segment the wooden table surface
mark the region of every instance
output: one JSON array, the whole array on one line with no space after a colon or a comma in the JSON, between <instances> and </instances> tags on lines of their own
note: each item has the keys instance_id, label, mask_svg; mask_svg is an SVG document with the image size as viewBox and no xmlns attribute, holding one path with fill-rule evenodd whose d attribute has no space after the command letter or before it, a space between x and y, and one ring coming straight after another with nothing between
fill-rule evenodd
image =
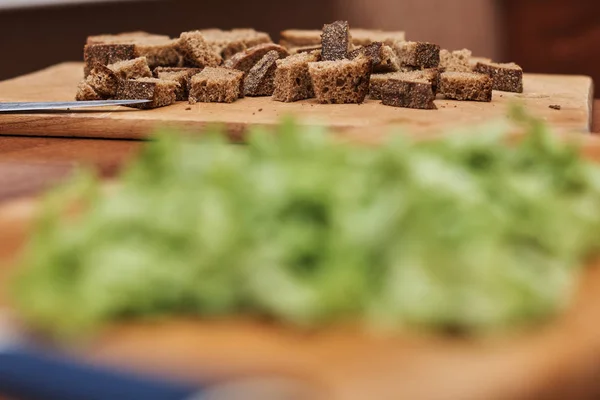
<instances>
[{"instance_id":1,"label":"wooden table surface","mask_svg":"<svg viewBox=\"0 0 600 400\"><path fill-rule=\"evenodd\" d=\"M112 140L65 138L2 136L0 140L0 202L18 197L31 195L39 192L63 179L77 166L89 166L95 168L104 176L113 176L140 147L143 142L131 140ZM596 99L594 103L592 132L600 134L600 99Z\"/></svg>"}]
</instances>

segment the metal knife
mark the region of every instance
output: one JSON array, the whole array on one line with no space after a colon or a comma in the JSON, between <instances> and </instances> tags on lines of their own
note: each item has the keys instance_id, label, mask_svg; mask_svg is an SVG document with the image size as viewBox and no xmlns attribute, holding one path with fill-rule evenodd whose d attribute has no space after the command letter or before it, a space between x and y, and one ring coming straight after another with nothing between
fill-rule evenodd
<instances>
[{"instance_id":1,"label":"metal knife","mask_svg":"<svg viewBox=\"0 0 600 400\"><path fill-rule=\"evenodd\" d=\"M48 110L68 110L72 108L82 108L125 105L143 104L152 101L150 100L95 100L93 101L82 101L60 102L10 102L0 103L0 112L22 112Z\"/></svg>"}]
</instances>

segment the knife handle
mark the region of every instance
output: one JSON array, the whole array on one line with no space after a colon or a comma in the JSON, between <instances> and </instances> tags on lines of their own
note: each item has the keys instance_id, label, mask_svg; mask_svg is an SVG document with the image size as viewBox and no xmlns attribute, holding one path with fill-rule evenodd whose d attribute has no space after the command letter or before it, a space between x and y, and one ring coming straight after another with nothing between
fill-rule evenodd
<instances>
[{"instance_id":1,"label":"knife handle","mask_svg":"<svg viewBox=\"0 0 600 400\"><path fill-rule=\"evenodd\" d=\"M29 350L15 348L0 352L0 394L30 400L182 400L191 398L198 393L198 389L177 384L164 382L129 374L120 373L106 369L84 365L60 356Z\"/></svg>"}]
</instances>

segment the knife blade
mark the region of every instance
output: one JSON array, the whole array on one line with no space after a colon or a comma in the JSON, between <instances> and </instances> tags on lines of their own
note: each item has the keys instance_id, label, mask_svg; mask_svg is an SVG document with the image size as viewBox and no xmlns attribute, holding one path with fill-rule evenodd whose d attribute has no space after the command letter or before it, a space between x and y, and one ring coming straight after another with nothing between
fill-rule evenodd
<instances>
[{"instance_id":1,"label":"knife blade","mask_svg":"<svg viewBox=\"0 0 600 400\"><path fill-rule=\"evenodd\" d=\"M47 110L67 110L73 108L79 108L100 107L109 106L130 105L146 103L152 100L95 100L93 101L82 101L60 102L8 102L0 103L0 112L21 112Z\"/></svg>"}]
</instances>

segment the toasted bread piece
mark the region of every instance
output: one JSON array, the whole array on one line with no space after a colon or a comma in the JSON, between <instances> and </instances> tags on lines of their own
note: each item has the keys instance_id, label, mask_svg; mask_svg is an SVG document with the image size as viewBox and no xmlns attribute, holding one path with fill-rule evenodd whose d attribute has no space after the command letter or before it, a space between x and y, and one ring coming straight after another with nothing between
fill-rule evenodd
<instances>
[{"instance_id":1,"label":"toasted bread piece","mask_svg":"<svg viewBox=\"0 0 600 400\"><path fill-rule=\"evenodd\" d=\"M440 60L440 47L437 45L425 42L395 42L394 49L399 59L400 65L405 66L419 68L434 68L439 66Z\"/></svg>"},{"instance_id":2,"label":"toasted bread piece","mask_svg":"<svg viewBox=\"0 0 600 400\"><path fill-rule=\"evenodd\" d=\"M438 109L434 103L435 95L431 83L426 79L413 78L411 79L389 79L381 89L381 94L382 104L390 106L407 108L422 109Z\"/></svg>"},{"instance_id":3,"label":"toasted bread piece","mask_svg":"<svg viewBox=\"0 0 600 400\"><path fill-rule=\"evenodd\" d=\"M117 74L107 66L100 64L96 64L92 69L90 73L86 78L87 83L101 96L105 99L112 98L116 95L121 84L121 80Z\"/></svg>"},{"instance_id":4,"label":"toasted bread piece","mask_svg":"<svg viewBox=\"0 0 600 400\"><path fill-rule=\"evenodd\" d=\"M397 42L401 42L405 41L405 32L401 31L389 31L370 29L352 28L350 32L352 37L352 43L356 46L366 46L374 42L380 42L388 46L393 46Z\"/></svg>"},{"instance_id":5,"label":"toasted bread piece","mask_svg":"<svg viewBox=\"0 0 600 400\"><path fill-rule=\"evenodd\" d=\"M440 72L439 68L430 68L432 69L405 71L401 71L382 74L375 74L371 75L370 84L369 95L371 99L381 100L383 88L387 85L388 81L419 81L423 80L427 82L431 85L433 93L436 94L438 88Z\"/></svg>"},{"instance_id":6,"label":"toasted bread piece","mask_svg":"<svg viewBox=\"0 0 600 400\"><path fill-rule=\"evenodd\" d=\"M98 64L106 66L117 62L136 58L135 44L92 44L84 46L84 60L85 64L84 69L84 76L88 76L92 69Z\"/></svg>"},{"instance_id":7,"label":"toasted bread piece","mask_svg":"<svg viewBox=\"0 0 600 400\"><path fill-rule=\"evenodd\" d=\"M488 75L471 72L443 72L440 77L440 93L449 99L464 101L471 101L490 102L492 99L492 89L493 83L491 78Z\"/></svg>"},{"instance_id":8,"label":"toasted bread piece","mask_svg":"<svg viewBox=\"0 0 600 400\"><path fill-rule=\"evenodd\" d=\"M477 57L473 56L469 58L469 63L472 69L474 69L478 63L492 63L492 59L491 58L483 57Z\"/></svg>"},{"instance_id":9,"label":"toasted bread piece","mask_svg":"<svg viewBox=\"0 0 600 400\"><path fill-rule=\"evenodd\" d=\"M206 40L203 34L199 31L191 31L189 32L183 32L181 35L177 45L179 52L183 57L186 64L193 67L198 67L202 68L208 66L219 66L222 62L222 58Z\"/></svg>"},{"instance_id":10,"label":"toasted bread piece","mask_svg":"<svg viewBox=\"0 0 600 400\"><path fill-rule=\"evenodd\" d=\"M308 64L311 62L316 62L320 60L320 52L315 51L311 53L299 53L277 61L277 68L275 73L274 84L273 100L284 102L293 102L314 97L314 91L311 78L309 73Z\"/></svg>"},{"instance_id":11,"label":"toasted bread piece","mask_svg":"<svg viewBox=\"0 0 600 400\"><path fill-rule=\"evenodd\" d=\"M290 30L285 30L280 33L281 38L279 44L289 49L295 47L317 46L321 46L321 40L322 30L310 30L292 29L288 29Z\"/></svg>"},{"instance_id":12,"label":"toasted bread piece","mask_svg":"<svg viewBox=\"0 0 600 400\"><path fill-rule=\"evenodd\" d=\"M78 85L77 92L75 97L76 101L85 101L102 100L103 96L96 92L92 86L88 83L87 79L83 79Z\"/></svg>"},{"instance_id":13,"label":"toasted bread piece","mask_svg":"<svg viewBox=\"0 0 600 400\"><path fill-rule=\"evenodd\" d=\"M274 50L270 51L252 67L245 77L244 84L244 96L271 96L274 91L274 79L277 66L276 62L280 57L280 52Z\"/></svg>"},{"instance_id":14,"label":"toasted bread piece","mask_svg":"<svg viewBox=\"0 0 600 400\"><path fill-rule=\"evenodd\" d=\"M321 56L324 61L331 61L340 60L348 58L348 54L352 47L350 31L349 25L347 21L337 21L330 24L324 24L321 40L322 45Z\"/></svg>"},{"instance_id":15,"label":"toasted bread piece","mask_svg":"<svg viewBox=\"0 0 600 400\"><path fill-rule=\"evenodd\" d=\"M405 41L405 33L401 31L390 31L356 28L350 28L350 34L353 46L366 46L373 42L381 42L385 45L393 47L396 42L401 42ZM280 44L289 49L297 47L303 47L310 46L312 47L321 45L321 37L322 31L316 30L309 30L291 29L280 32Z\"/></svg>"},{"instance_id":16,"label":"toasted bread piece","mask_svg":"<svg viewBox=\"0 0 600 400\"><path fill-rule=\"evenodd\" d=\"M203 34L206 41L213 49L217 53L221 56L223 60L227 60L236 54L249 48L260 44L273 43L270 37L266 32L261 32L248 28L234 29L229 31L217 29L207 29L199 31Z\"/></svg>"},{"instance_id":17,"label":"toasted bread piece","mask_svg":"<svg viewBox=\"0 0 600 400\"><path fill-rule=\"evenodd\" d=\"M292 55L302 53L311 53L317 51L318 51L319 55L321 54L322 46L320 45L309 45L307 46L301 46L288 48L289 54Z\"/></svg>"},{"instance_id":18,"label":"toasted bread piece","mask_svg":"<svg viewBox=\"0 0 600 400\"><path fill-rule=\"evenodd\" d=\"M272 43L267 43L254 46L236 54L231 58L225 62L225 67L236 69L246 73L250 71L254 65L256 65L265 55L271 51L275 51L279 53L279 58L284 58L289 55L288 51L282 46Z\"/></svg>"},{"instance_id":19,"label":"toasted bread piece","mask_svg":"<svg viewBox=\"0 0 600 400\"><path fill-rule=\"evenodd\" d=\"M480 62L474 67L474 72L482 73L491 77L493 82L493 89L495 90L508 92L523 93L523 69L515 63L484 63Z\"/></svg>"},{"instance_id":20,"label":"toasted bread piece","mask_svg":"<svg viewBox=\"0 0 600 400\"><path fill-rule=\"evenodd\" d=\"M369 80L372 68L370 59L364 56L360 56L352 60L346 60L314 62L308 63L309 71L313 85L315 96L320 103L327 103L331 104L340 103L362 103L368 92L369 88Z\"/></svg>"},{"instance_id":21,"label":"toasted bread piece","mask_svg":"<svg viewBox=\"0 0 600 400\"><path fill-rule=\"evenodd\" d=\"M368 57L372 60L373 72L379 73L399 71L400 67L398 59L392 48L380 42L375 42L366 46L360 47L352 51L348 54L348 58L353 59L362 54Z\"/></svg>"},{"instance_id":22,"label":"toasted bread piece","mask_svg":"<svg viewBox=\"0 0 600 400\"><path fill-rule=\"evenodd\" d=\"M149 37L137 39L134 43L135 47L136 56L141 57L146 57L148 65L152 69L160 66L173 67L181 65L183 58L179 53L177 40L171 39Z\"/></svg>"},{"instance_id":23,"label":"toasted bread piece","mask_svg":"<svg viewBox=\"0 0 600 400\"><path fill-rule=\"evenodd\" d=\"M130 105L129 107L144 109L149 109L167 106L173 104L176 100L175 92L177 88L178 84L172 81L153 78L141 78L134 80L127 80L123 81L117 93L117 99L141 99L152 100L148 103Z\"/></svg>"},{"instance_id":24,"label":"toasted bread piece","mask_svg":"<svg viewBox=\"0 0 600 400\"><path fill-rule=\"evenodd\" d=\"M154 77L160 79L173 81L179 84L175 92L176 96L176 101L187 101L189 97L189 89L191 78L203 70L200 68L188 68L166 67L159 67L154 70Z\"/></svg>"},{"instance_id":25,"label":"toasted bread piece","mask_svg":"<svg viewBox=\"0 0 600 400\"><path fill-rule=\"evenodd\" d=\"M133 32L127 32L116 34L109 34L90 36L87 39L86 44L132 44L141 39L169 40L171 38L166 35L162 35L154 34L143 31L135 31Z\"/></svg>"},{"instance_id":26,"label":"toasted bread piece","mask_svg":"<svg viewBox=\"0 0 600 400\"><path fill-rule=\"evenodd\" d=\"M194 104L198 102L219 102L230 103L236 101L238 98L243 96L242 88L244 73L240 71L221 67L207 67L200 73L195 75L191 78L189 92L189 100L190 104Z\"/></svg>"},{"instance_id":27,"label":"toasted bread piece","mask_svg":"<svg viewBox=\"0 0 600 400\"><path fill-rule=\"evenodd\" d=\"M440 67L444 68L445 71L450 72L472 72L473 67L470 63L472 53L469 49L465 49L454 51L450 51L443 48L440 52Z\"/></svg>"},{"instance_id":28,"label":"toasted bread piece","mask_svg":"<svg viewBox=\"0 0 600 400\"><path fill-rule=\"evenodd\" d=\"M152 73L148 65L146 57L139 57L134 59L121 61L106 66L110 69L121 79L133 79L145 77L152 77Z\"/></svg>"}]
</instances>

